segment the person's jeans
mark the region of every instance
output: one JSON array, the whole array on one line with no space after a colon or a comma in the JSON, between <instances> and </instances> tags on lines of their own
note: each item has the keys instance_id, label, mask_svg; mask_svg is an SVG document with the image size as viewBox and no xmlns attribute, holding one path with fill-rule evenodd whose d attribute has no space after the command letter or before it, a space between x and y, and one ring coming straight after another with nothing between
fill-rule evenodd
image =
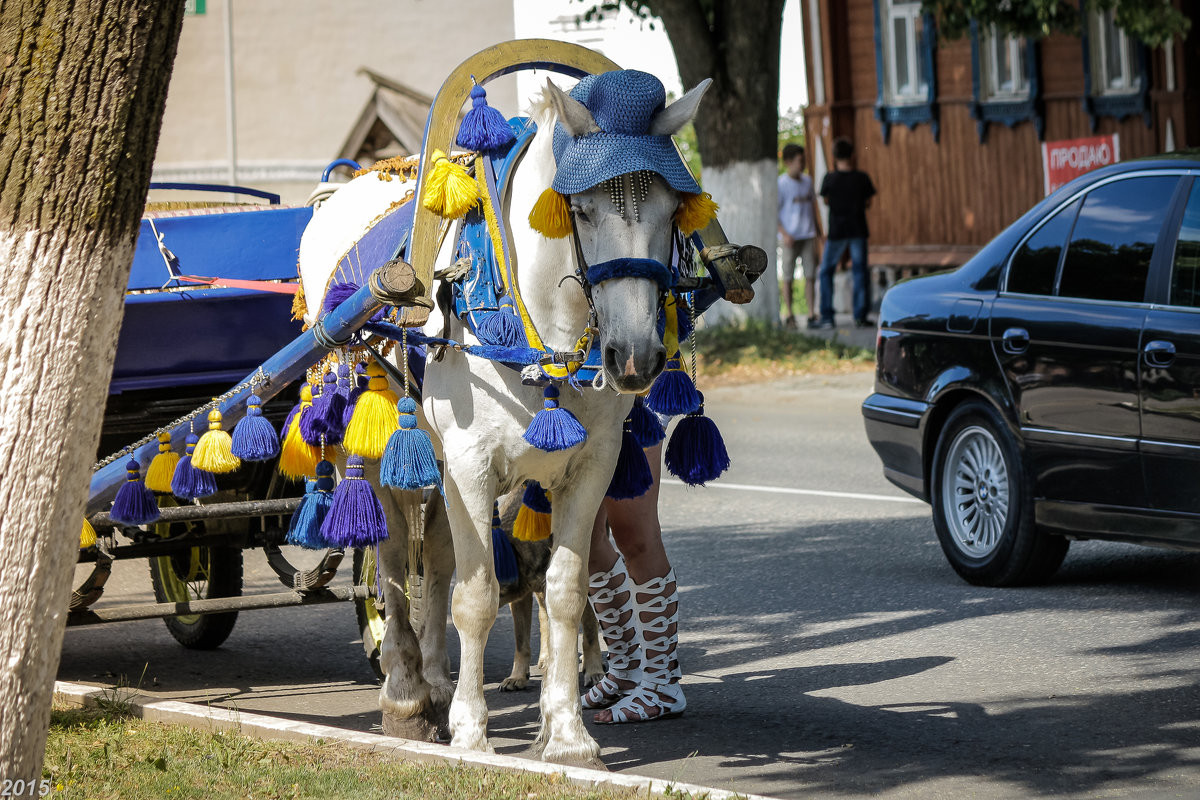
<instances>
[{"instance_id":1,"label":"person's jeans","mask_svg":"<svg viewBox=\"0 0 1200 800\"><path fill-rule=\"evenodd\" d=\"M853 290L853 312L855 320L865 320L870 306L870 295L869 276L867 266L867 238L850 238L848 239L827 239L819 271L820 311L822 320L834 321L833 292L833 275L845 251L849 248L852 266Z\"/></svg>"}]
</instances>

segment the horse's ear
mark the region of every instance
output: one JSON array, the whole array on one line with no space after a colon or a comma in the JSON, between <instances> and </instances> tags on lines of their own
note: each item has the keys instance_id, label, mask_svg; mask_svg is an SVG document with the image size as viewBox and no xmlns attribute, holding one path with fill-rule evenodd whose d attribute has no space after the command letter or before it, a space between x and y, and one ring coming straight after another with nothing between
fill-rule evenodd
<instances>
[{"instance_id":1,"label":"horse's ear","mask_svg":"<svg viewBox=\"0 0 1200 800\"><path fill-rule=\"evenodd\" d=\"M564 92L547 78L546 92L558 115L558 120L563 126L567 133L574 137L601 132L591 113L584 105Z\"/></svg>"},{"instance_id":2,"label":"horse's ear","mask_svg":"<svg viewBox=\"0 0 1200 800\"><path fill-rule=\"evenodd\" d=\"M712 78L706 78L690 91L655 115L650 124L649 135L674 135L695 116L699 103L712 82Z\"/></svg>"}]
</instances>

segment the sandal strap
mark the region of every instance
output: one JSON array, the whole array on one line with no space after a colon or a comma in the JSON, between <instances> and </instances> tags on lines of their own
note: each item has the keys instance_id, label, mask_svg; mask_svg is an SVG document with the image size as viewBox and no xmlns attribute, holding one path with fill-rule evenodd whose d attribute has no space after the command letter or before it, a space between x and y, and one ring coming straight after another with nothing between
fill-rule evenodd
<instances>
[{"instance_id":1,"label":"sandal strap","mask_svg":"<svg viewBox=\"0 0 1200 800\"><path fill-rule=\"evenodd\" d=\"M677 658L678 634L678 586L673 568L664 576L653 578L644 583L634 583L633 602L640 631L642 648L641 668L643 676L643 684L676 685L682 674ZM666 634L673 625L676 629L674 633ZM652 594L643 602L638 599ZM653 615L650 619L646 620L646 615Z\"/></svg>"},{"instance_id":2,"label":"sandal strap","mask_svg":"<svg viewBox=\"0 0 1200 800\"><path fill-rule=\"evenodd\" d=\"M640 635L635 622L634 591L635 585L629 576L623 557L619 556L608 571L588 575L589 597L608 650L608 674L615 679L637 682L641 679ZM596 697L595 702L611 702L612 691L607 698ZM619 582L615 587L611 585L618 578Z\"/></svg>"},{"instance_id":3,"label":"sandal strap","mask_svg":"<svg viewBox=\"0 0 1200 800\"><path fill-rule=\"evenodd\" d=\"M678 714L683 712L686 707L686 700L679 684L641 684L610 707L613 723L620 724L649 721L667 714ZM647 708L657 709L659 713L652 715Z\"/></svg>"}]
</instances>

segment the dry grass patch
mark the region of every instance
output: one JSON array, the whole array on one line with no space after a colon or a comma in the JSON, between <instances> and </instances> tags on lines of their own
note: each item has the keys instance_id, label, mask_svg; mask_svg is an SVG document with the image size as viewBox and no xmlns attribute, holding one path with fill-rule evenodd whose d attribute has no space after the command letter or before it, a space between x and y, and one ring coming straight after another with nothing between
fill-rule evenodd
<instances>
[{"instance_id":1,"label":"dry grass patch","mask_svg":"<svg viewBox=\"0 0 1200 800\"><path fill-rule=\"evenodd\" d=\"M802 374L841 374L874 370L874 357L871 351L841 341L835 336L830 340L768 325L762 322L752 321L743 326L718 326L698 331L697 344L701 388L756 382Z\"/></svg>"}]
</instances>

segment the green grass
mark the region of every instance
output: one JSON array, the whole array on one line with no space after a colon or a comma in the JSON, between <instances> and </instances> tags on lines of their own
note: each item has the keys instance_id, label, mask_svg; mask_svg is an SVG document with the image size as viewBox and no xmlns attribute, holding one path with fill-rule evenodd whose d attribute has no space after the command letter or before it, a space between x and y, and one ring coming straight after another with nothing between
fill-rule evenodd
<instances>
[{"instance_id":1,"label":"green grass","mask_svg":"<svg viewBox=\"0 0 1200 800\"><path fill-rule=\"evenodd\" d=\"M462 766L404 763L391 756L329 743L268 742L232 732L215 732L143 721L114 706L53 711L43 771L53 788L48 797L104 800L253 798L271 800L369 800L373 798L426 798L440 800L547 800L565 798L572 800L631 800L645 793L578 788L557 776L527 775Z\"/></svg>"},{"instance_id":2,"label":"green grass","mask_svg":"<svg viewBox=\"0 0 1200 800\"><path fill-rule=\"evenodd\" d=\"M697 332L697 350L700 361L700 377L708 383L726 383L739 380L760 380L787 375L814 373L822 374L867 371L874 367L874 356L870 351L838 340L836 336L829 340L797 331L772 326L762 321L751 321L742 326L715 326Z\"/></svg>"}]
</instances>

